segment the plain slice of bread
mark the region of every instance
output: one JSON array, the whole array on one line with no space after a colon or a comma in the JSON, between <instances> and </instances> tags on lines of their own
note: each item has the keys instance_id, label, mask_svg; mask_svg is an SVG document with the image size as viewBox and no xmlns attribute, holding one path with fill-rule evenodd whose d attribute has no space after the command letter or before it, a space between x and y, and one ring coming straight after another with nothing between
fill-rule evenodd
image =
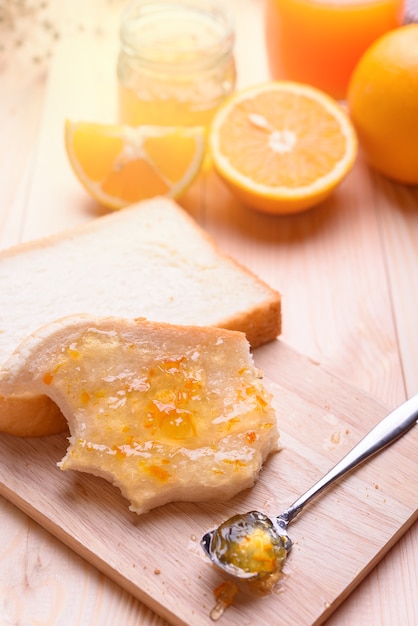
<instances>
[{"instance_id":1,"label":"plain slice of bread","mask_svg":"<svg viewBox=\"0 0 418 626\"><path fill-rule=\"evenodd\" d=\"M131 504L130 509L140 514L170 501L188 501L227 500L240 491L254 484L265 458L277 448L278 438L275 415L270 396L263 385L260 372L255 366L244 333L211 327L185 326L109 317L70 316L44 326L22 343L4 367L0 383L1 393L22 393L47 394L60 408L68 421L71 437L66 455L59 465L63 469L79 470L106 478L121 490Z\"/></svg>"},{"instance_id":2,"label":"plain slice of bread","mask_svg":"<svg viewBox=\"0 0 418 626\"><path fill-rule=\"evenodd\" d=\"M178 324L211 325L244 332L253 348L276 338L281 332L281 308L280 295L233 259L222 254L217 245L191 217L172 200L157 198L94 220L75 229L41 240L21 245L0 253L0 365L5 362L20 342L42 325L64 316L82 313L118 316L132 318L145 317L151 320ZM42 435L62 431L66 423L54 404L45 397L22 396L9 398L3 395L0 399L0 431L23 436Z\"/></svg>"}]
</instances>

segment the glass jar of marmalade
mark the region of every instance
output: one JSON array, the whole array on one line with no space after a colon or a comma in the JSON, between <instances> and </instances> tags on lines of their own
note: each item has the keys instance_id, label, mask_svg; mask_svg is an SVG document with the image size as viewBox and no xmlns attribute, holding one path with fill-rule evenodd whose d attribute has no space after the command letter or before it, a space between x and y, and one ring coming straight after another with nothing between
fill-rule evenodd
<instances>
[{"instance_id":1,"label":"glass jar of marmalade","mask_svg":"<svg viewBox=\"0 0 418 626\"><path fill-rule=\"evenodd\" d=\"M235 89L236 73L233 54L234 32L231 17L219 3L211 0L135 0L127 6L122 14L120 32L121 47L118 61L119 105L120 122L132 125L148 124L171 126L208 126L218 106Z\"/></svg>"}]
</instances>

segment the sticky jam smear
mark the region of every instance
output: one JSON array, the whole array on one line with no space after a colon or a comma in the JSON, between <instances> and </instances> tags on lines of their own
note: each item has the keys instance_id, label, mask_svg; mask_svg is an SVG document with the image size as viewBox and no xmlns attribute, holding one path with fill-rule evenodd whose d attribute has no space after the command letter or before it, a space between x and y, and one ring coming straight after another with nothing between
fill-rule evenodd
<instances>
[{"instance_id":1,"label":"sticky jam smear","mask_svg":"<svg viewBox=\"0 0 418 626\"><path fill-rule=\"evenodd\" d=\"M79 470L103 476L120 489L130 503L130 509L140 514L173 500L201 500L206 489L209 498L223 498L227 487L229 493L236 493L253 482L267 453L277 449L278 432L270 394L262 383L259 372L249 357L248 346L243 336L239 347L236 335L212 328L193 334L185 327L173 337L171 328L144 321L116 331L111 320L100 323L87 322L77 333L70 331L59 352L54 352L42 373L45 390L62 403L70 417L70 445L59 467L64 470Z\"/></svg>"},{"instance_id":2,"label":"sticky jam smear","mask_svg":"<svg viewBox=\"0 0 418 626\"><path fill-rule=\"evenodd\" d=\"M225 581L214 589L214 594L216 602L214 607L210 613L210 617L212 621L218 621L222 616L227 608L233 604L235 597L238 592L238 586L231 581Z\"/></svg>"}]
</instances>

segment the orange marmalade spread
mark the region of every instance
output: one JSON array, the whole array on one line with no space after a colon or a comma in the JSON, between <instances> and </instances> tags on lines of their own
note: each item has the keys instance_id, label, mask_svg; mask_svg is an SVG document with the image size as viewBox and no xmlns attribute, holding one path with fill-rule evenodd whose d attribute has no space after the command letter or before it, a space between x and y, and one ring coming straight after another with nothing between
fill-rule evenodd
<instances>
[{"instance_id":1,"label":"orange marmalade spread","mask_svg":"<svg viewBox=\"0 0 418 626\"><path fill-rule=\"evenodd\" d=\"M207 342L200 344L184 340L176 353L165 354L150 341L126 340L120 333L91 327L62 349L43 376L44 385L53 387L57 404L62 397L74 416L69 421L71 434L69 450L60 465L64 469L76 469L104 476L116 484L131 501L133 511L140 512L172 500L207 500L219 495L227 498L253 483L266 455L277 447L277 434L274 411L270 405L270 396L262 385L258 371L252 364L245 351L228 348L228 338L220 331Z\"/></svg>"}]
</instances>

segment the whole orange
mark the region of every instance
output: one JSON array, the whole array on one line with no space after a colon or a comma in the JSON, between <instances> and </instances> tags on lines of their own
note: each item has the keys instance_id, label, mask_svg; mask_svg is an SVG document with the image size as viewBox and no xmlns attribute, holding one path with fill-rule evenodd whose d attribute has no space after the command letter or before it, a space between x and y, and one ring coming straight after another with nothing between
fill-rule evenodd
<instances>
[{"instance_id":1,"label":"whole orange","mask_svg":"<svg viewBox=\"0 0 418 626\"><path fill-rule=\"evenodd\" d=\"M411 24L396 29L379 38L364 54L358 63L351 78L347 98L350 116L357 132L362 149L371 166L389 178L407 184L418 184L418 24Z\"/></svg>"}]
</instances>

